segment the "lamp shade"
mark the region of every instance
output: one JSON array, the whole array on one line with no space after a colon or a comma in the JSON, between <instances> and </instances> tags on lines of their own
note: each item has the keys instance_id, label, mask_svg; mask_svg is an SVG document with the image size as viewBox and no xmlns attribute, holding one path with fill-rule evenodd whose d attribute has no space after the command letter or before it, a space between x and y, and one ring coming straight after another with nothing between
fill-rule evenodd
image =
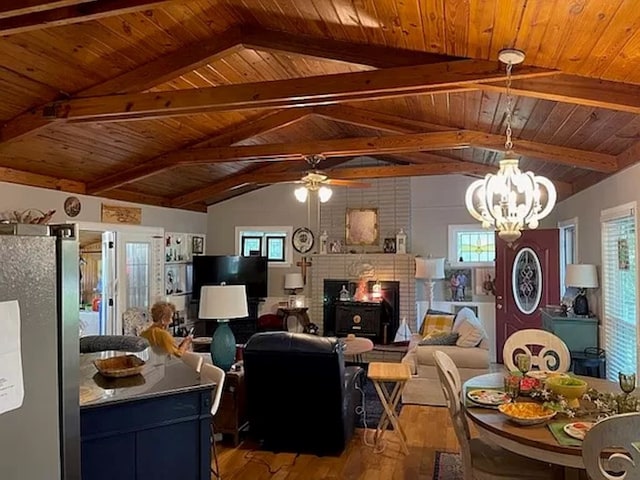
<instances>
[{"instance_id":1,"label":"lamp shade","mask_svg":"<svg viewBox=\"0 0 640 480\"><path fill-rule=\"evenodd\" d=\"M296 289L304 287L304 281L301 273L289 273L285 275L284 286L285 289Z\"/></svg>"},{"instance_id":2,"label":"lamp shade","mask_svg":"<svg viewBox=\"0 0 640 480\"><path fill-rule=\"evenodd\" d=\"M570 287L591 288L596 288L599 286L597 276L596 266L588 264L568 264L566 267L565 284Z\"/></svg>"},{"instance_id":3,"label":"lamp shade","mask_svg":"<svg viewBox=\"0 0 640 480\"><path fill-rule=\"evenodd\" d=\"M217 285L215 286L203 286L201 290L199 310L199 318L204 319L222 319L243 318L248 316L248 312L245 285Z\"/></svg>"},{"instance_id":4,"label":"lamp shade","mask_svg":"<svg viewBox=\"0 0 640 480\"><path fill-rule=\"evenodd\" d=\"M440 279L444 278L444 268L445 258L416 258L416 272L415 277L425 279Z\"/></svg>"}]
</instances>

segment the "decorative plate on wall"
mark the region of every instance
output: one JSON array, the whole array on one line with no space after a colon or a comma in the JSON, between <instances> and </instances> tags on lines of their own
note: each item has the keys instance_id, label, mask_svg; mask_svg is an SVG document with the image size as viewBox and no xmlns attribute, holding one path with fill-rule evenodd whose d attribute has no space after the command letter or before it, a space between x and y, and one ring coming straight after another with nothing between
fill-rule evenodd
<instances>
[{"instance_id":1,"label":"decorative plate on wall","mask_svg":"<svg viewBox=\"0 0 640 480\"><path fill-rule=\"evenodd\" d=\"M304 254L308 252L312 249L314 242L314 238L313 234L309 229L304 227L300 227L294 231L292 238L292 243L295 250L300 253Z\"/></svg>"},{"instance_id":2,"label":"decorative plate on wall","mask_svg":"<svg viewBox=\"0 0 640 480\"><path fill-rule=\"evenodd\" d=\"M81 205L80 200L76 197L72 196L66 198L64 204L64 210L67 216L72 217L76 217L80 213L81 209Z\"/></svg>"}]
</instances>

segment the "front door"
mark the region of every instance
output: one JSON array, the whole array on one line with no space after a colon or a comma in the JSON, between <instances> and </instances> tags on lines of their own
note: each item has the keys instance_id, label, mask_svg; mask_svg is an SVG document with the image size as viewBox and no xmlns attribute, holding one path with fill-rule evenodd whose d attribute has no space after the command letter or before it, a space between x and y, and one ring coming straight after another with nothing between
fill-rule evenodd
<instances>
[{"instance_id":1,"label":"front door","mask_svg":"<svg viewBox=\"0 0 640 480\"><path fill-rule=\"evenodd\" d=\"M497 362L503 363L502 350L506 339L516 331L528 328L541 328L542 324L540 308L549 305L559 305L560 300L559 283L559 231L555 229L544 229L540 230L524 230L522 236L510 246L496 236L496 334Z\"/></svg>"}]
</instances>

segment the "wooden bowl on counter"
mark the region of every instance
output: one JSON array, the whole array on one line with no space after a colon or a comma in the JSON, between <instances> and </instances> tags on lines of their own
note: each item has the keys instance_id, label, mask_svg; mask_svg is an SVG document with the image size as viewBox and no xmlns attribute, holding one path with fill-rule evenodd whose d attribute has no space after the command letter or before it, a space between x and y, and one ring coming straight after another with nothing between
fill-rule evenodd
<instances>
[{"instance_id":1,"label":"wooden bowl on counter","mask_svg":"<svg viewBox=\"0 0 640 480\"><path fill-rule=\"evenodd\" d=\"M135 355L129 354L103 359L97 359L93 361L94 364L97 369L104 377L117 378L127 377L140 374L145 364L145 362Z\"/></svg>"}]
</instances>

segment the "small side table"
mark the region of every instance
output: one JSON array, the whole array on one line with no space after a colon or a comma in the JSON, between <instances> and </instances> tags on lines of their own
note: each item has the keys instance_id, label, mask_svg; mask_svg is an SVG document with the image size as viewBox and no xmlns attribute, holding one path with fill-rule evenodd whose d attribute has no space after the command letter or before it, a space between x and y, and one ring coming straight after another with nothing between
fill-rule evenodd
<instances>
[{"instance_id":1,"label":"small side table","mask_svg":"<svg viewBox=\"0 0 640 480\"><path fill-rule=\"evenodd\" d=\"M240 432L248 427L246 392L244 378L244 370L226 372L225 380L219 408L214 419L214 428L217 433L231 435L233 447L239 444L240 437Z\"/></svg>"},{"instance_id":2,"label":"small side table","mask_svg":"<svg viewBox=\"0 0 640 480\"><path fill-rule=\"evenodd\" d=\"M377 449L389 423L391 423L398 435L403 452L408 455L409 451L406 442L406 435L401 427L396 414L395 409L400 399L407 381L411 378L411 372L408 364L401 363L371 362L368 368L368 378L373 381L374 385L384 409L377 427L375 437L375 445ZM384 382L396 383L395 384L390 394Z\"/></svg>"},{"instance_id":3,"label":"small side table","mask_svg":"<svg viewBox=\"0 0 640 480\"><path fill-rule=\"evenodd\" d=\"M310 323L310 319L308 315L308 307L301 307L299 308L278 308L277 315L282 317L283 321L283 326L284 330L289 331L301 331ZM300 328L299 330L296 328L291 328L288 323L288 317L294 317L297 321L297 323Z\"/></svg>"},{"instance_id":4,"label":"small side table","mask_svg":"<svg viewBox=\"0 0 640 480\"><path fill-rule=\"evenodd\" d=\"M340 339L344 343L345 347L343 352L345 356L349 356L353 358L354 362L359 363L363 363L363 359L362 355L373 350L374 346L373 342L367 338L351 336L353 337L346 336Z\"/></svg>"}]
</instances>

